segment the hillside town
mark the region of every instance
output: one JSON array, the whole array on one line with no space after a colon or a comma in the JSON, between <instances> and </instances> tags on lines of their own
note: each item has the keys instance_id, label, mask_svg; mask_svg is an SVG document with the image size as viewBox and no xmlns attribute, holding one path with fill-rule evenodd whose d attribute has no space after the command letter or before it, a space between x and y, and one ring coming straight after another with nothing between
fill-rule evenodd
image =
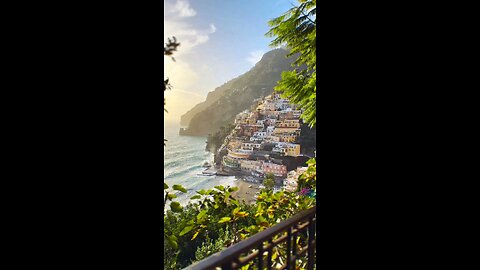
<instances>
[{"instance_id":1,"label":"hillside town","mask_svg":"<svg viewBox=\"0 0 480 270\"><path fill-rule=\"evenodd\" d=\"M239 113L235 119L235 128L225 139L218 152L227 153L221 158L220 171L246 175L259 179L270 173L276 177L276 189L296 190L298 176L307 168L297 165L302 164L309 158L301 154L301 146L298 142L301 132L301 120L299 116L303 113L286 99L281 98L279 94L275 93L264 98L256 99L250 109Z\"/></svg>"}]
</instances>

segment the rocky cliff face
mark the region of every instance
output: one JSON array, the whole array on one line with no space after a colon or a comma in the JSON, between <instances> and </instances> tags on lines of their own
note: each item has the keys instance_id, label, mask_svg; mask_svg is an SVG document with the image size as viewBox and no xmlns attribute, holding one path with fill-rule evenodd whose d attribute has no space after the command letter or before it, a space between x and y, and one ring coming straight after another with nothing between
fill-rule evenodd
<instances>
[{"instance_id":1,"label":"rocky cliff face","mask_svg":"<svg viewBox=\"0 0 480 270\"><path fill-rule=\"evenodd\" d=\"M206 101L197 105L188 112L182 116L181 121L182 126L188 124L188 128L182 133L186 135L194 135L203 136L215 133L222 126L233 123L235 116L240 112L250 108L254 99L266 96L273 92L273 88L281 78L282 71L291 70L291 65L296 58L293 56L286 58L288 51L284 49L275 49L266 53L258 63L248 72L224 84L208 94Z\"/></svg>"}]
</instances>

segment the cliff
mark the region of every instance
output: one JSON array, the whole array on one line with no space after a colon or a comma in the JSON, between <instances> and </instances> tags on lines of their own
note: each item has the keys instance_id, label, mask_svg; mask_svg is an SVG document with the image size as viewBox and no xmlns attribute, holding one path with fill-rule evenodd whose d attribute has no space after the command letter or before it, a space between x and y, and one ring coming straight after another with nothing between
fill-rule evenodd
<instances>
[{"instance_id":1,"label":"cliff","mask_svg":"<svg viewBox=\"0 0 480 270\"><path fill-rule=\"evenodd\" d=\"M221 127L233 123L235 116L240 112L250 108L254 99L266 96L273 92L273 88L281 78L282 71L291 70L291 65L295 58L294 56L286 58L288 51L281 48L270 51L263 55L262 59L250 70L244 74L236 78L229 81L208 94L206 101L197 105L181 117L182 126L188 123L188 127L182 134L189 135L205 136L209 134L214 134Z\"/></svg>"}]
</instances>

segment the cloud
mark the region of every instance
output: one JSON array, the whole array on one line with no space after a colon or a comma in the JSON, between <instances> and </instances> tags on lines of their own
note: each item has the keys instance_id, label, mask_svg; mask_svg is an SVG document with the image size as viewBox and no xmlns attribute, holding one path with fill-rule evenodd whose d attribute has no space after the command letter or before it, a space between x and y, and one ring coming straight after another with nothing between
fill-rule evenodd
<instances>
[{"instance_id":1,"label":"cloud","mask_svg":"<svg viewBox=\"0 0 480 270\"><path fill-rule=\"evenodd\" d=\"M166 75L169 79L170 84L175 88L186 89L196 89L197 81L201 78L197 73L191 66L188 62L182 61L178 61L174 62L170 59L165 58L164 65Z\"/></svg>"},{"instance_id":2,"label":"cloud","mask_svg":"<svg viewBox=\"0 0 480 270\"><path fill-rule=\"evenodd\" d=\"M266 51L260 50L257 50L250 52L249 56L246 59L252 66L259 62L261 59L265 52Z\"/></svg>"},{"instance_id":3,"label":"cloud","mask_svg":"<svg viewBox=\"0 0 480 270\"><path fill-rule=\"evenodd\" d=\"M184 0L177 0L175 4L173 6L171 5L167 5L166 3L166 10L167 10L172 13L176 13L178 16L183 17L191 17L196 15L197 13L194 9L190 7L190 3L188 1Z\"/></svg>"},{"instance_id":4,"label":"cloud","mask_svg":"<svg viewBox=\"0 0 480 270\"><path fill-rule=\"evenodd\" d=\"M165 24L164 26L165 32L164 41L166 42L168 37L175 36L177 40L181 44L178 50L175 54L177 59L180 56L191 52L191 49L201 44L208 42L210 38L209 35L215 33L217 29L215 25L211 23L207 26L200 27L196 25L192 25L189 21L190 19L184 17L194 16L197 12L189 6L191 5L185 0L177 0L176 2L170 1L165 1L165 16L164 20Z\"/></svg>"},{"instance_id":5,"label":"cloud","mask_svg":"<svg viewBox=\"0 0 480 270\"><path fill-rule=\"evenodd\" d=\"M181 22L165 21L165 31L168 35L175 36L180 45L177 52L175 54L176 59L181 55L183 55L191 52L193 48L204 43L208 42L210 38L209 35L214 33L215 26L212 23L208 29L197 29L193 28L189 25L187 23ZM167 36L164 36L165 43L167 39Z\"/></svg>"},{"instance_id":6,"label":"cloud","mask_svg":"<svg viewBox=\"0 0 480 270\"><path fill-rule=\"evenodd\" d=\"M210 24L210 30L211 32L209 33L213 33L216 32L216 28L214 24Z\"/></svg>"},{"instance_id":7,"label":"cloud","mask_svg":"<svg viewBox=\"0 0 480 270\"><path fill-rule=\"evenodd\" d=\"M172 86L172 90L166 91L165 96L167 100L166 109L170 112L165 115L166 119L175 119L175 121L179 121L181 115L200 102L205 100L205 95L203 92L210 86L205 86L206 79L211 72L209 67L205 65L197 67L192 61L190 57L192 53L198 53L199 48L198 46L206 43L210 40L210 36L217 31L217 27L213 23L208 21L204 24L197 23L202 22L202 13L197 13L197 11L191 7L188 0L165 0L164 24L164 42L167 42L167 38L174 36L180 44L177 51L172 55L176 60L174 63L170 57L165 57L164 61L165 75Z\"/></svg>"}]
</instances>

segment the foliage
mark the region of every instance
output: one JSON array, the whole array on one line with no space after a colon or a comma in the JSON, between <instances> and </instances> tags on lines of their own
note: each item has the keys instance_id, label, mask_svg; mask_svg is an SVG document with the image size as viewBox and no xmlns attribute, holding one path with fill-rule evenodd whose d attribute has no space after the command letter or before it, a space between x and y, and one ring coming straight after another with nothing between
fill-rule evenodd
<instances>
[{"instance_id":1,"label":"foliage","mask_svg":"<svg viewBox=\"0 0 480 270\"><path fill-rule=\"evenodd\" d=\"M166 237L167 244L164 248L164 254L166 269L178 269L183 268L222 249L249 237L290 217L302 210L312 207L315 203L315 199L296 192L279 192L275 193L266 189L261 191L255 204L251 205L239 202L231 195L239 188L233 187L216 186L213 190L199 190L196 195L191 198L190 203L179 212L173 209L167 210L164 217L165 235L170 235L173 240ZM277 253L277 260L281 260L282 251L279 246ZM170 242L178 243L176 245Z\"/></svg>"},{"instance_id":2,"label":"foliage","mask_svg":"<svg viewBox=\"0 0 480 270\"><path fill-rule=\"evenodd\" d=\"M168 42L166 43L166 47L164 47L164 56L170 56L175 62L175 58L172 56L173 52L177 50L177 47L181 44L179 43L178 43L175 37L171 38L168 38ZM165 79L164 82L164 91L171 88L171 86L169 83L169 79ZM164 107L166 103L165 99L164 98ZM165 107L164 110L166 111Z\"/></svg>"},{"instance_id":3,"label":"foliage","mask_svg":"<svg viewBox=\"0 0 480 270\"><path fill-rule=\"evenodd\" d=\"M316 190L316 160L317 159L313 158L308 161L307 162L308 167L305 173L301 174L298 179L298 191L299 191L304 188L308 188L314 190Z\"/></svg>"},{"instance_id":4,"label":"foliage","mask_svg":"<svg viewBox=\"0 0 480 270\"><path fill-rule=\"evenodd\" d=\"M202 260L217 252L221 251L231 238L230 237L229 230L225 231L221 228L219 231L219 236L218 238L213 240L207 235L204 242L203 241L202 245L197 248L195 252L195 260L198 261Z\"/></svg>"},{"instance_id":5,"label":"foliage","mask_svg":"<svg viewBox=\"0 0 480 270\"><path fill-rule=\"evenodd\" d=\"M206 150L212 153L216 153L217 151L224 142L225 139L235 127L235 125L233 124L227 124L229 125L222 126L219 131L218 131L213 134L209 134L207 138Z\"/></svg>"},{"instance_id":6,"label":"foliage","mask_svg":"<svg viewBox=\"0 0 480 270\"><path fill-rule=\"evenodd\" d=\"M267 173L263 182L263 186L264 185L266 189L272 190L275 185L275 176L271 173Z\"/></svg>"},{"instance_id":7,"label":"foliage","mask_svg":"<svg viewBox=\"0 0 480 270\"><path fill-rule=\"evenodd\" d=\"M282 96L289 99L293 103L298 104L300 108L304 110L302 116L303 120L312 127L316 125L316 0L298 0L300 5L292 8L282 15L268 22L271 29L265 35L269 37L275 37L271 44L273 46L287 45L290 50L289 55L299 55L293 65L295 69L291 71L283 71L282 78L278 83L274 90L283 92Z\"/></svg>"}]
</instances>

